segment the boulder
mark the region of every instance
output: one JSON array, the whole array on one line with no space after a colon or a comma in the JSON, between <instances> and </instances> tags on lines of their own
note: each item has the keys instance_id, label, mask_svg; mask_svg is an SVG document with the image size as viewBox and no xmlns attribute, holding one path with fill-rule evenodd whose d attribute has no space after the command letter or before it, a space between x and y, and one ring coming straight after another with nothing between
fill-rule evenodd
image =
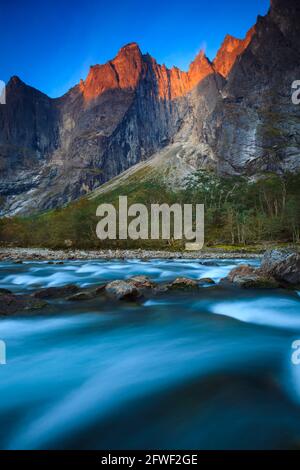
<instances>
[{"instance_id":1,"label":"boulder","mask_svg":"<svg viewBox=\"0 0 300 470\"><path fill-rule=\"evenodd\" d=\"M79 288L75 285L65 285L67 286L59 287L53 287L45 288L35 292L32 297L43 299L50 299L63 298L68 297L75 294L79 292Z\"/></svg>"},{"instance_id":2,"label":"boulder","mask_svg":"<svg viewBox=\"0 0 300 470\"><path fill-rule=\"evenodd\" d=\"M176 278L172 283L168 285L168 289L171 290L180 290L185 291L194 290L198 288L198 282L194 280L187 278Z\"/></svg>"},{"instance_id":3,"label":"boulder","mask_svg":"<svg viewBox=\"0 0 300 470\"><path fill-rule=\"evenodd\" d=\"M263 258L261 266L261 271L266 275L271 276L280 282L292 285L300 285L300 254L295 251L287 250L271 250L266 252Z\"/></svg>"},{"instance_id":4,"label":"boulder","mask_svg":"<svg viewBox=\"0 0 300 470\"><path fill-rule=\"evenodd\" d=\"M167 293L169 289L170 285L168 284L159 284L150 292L154 294L154 295L158 295Z\"/></svg>"},{"instance_id":5,"label":"boulder","mask_svg":"<svg viewBox=\"0 0 300 470\"><path fill-rule=\"evenodd\" d=\"M129 282L135 286L136 287L142 289L149 289L154 288L156 284L152 281L150 279L148 276L140 275L139 276L135 276L129 279Z\"/></svg>"},{"instance_id":6,"label":"boulder","mask_svg":"<svg viewBox=\"0 0 300 470\"><path fill-rule=\"evenodd\" d=\"M23 307L23 311L30 311L43 309L48 306L48 303L44 301L41 299L34 299L31 297L28 296L23 299L22 298Z\"/></svg>"},{"instance_id":7,"label":"boulder","mask_svg":"<svg viewBox=\"0 0 300 470\"><path fill-rule=\"evenodd\" d=\"M257 269L248 265L241 265L231 271L228 276L221 281L225 282L230 283L242 288L248 288L265 289L278 288L279 284L273 277L264 273L259 269Z\"/></svg>"},{"instance_id":8,"label":"boulder","mask_svg":"<svg viewBox=\"0 0 300 470\"><path fill-rule=\"evenodd\" d=\"M39 299L32 298L31 296L19 296L9 293L2 293L0 296L0 315L9 315L17 313L23 313L26 311L38 310L43 308L47 306L47 303Z\"/></svg>"},{"instance_id":9,"label":"boulder","mask_svg":"<svg viewBox=\"0 0 300 470\"><path fill-rule=\"evenodd\" d=\"M235 278L239 278L247 276L252 276L257 274L257 269L248 265L240 265L232 270L224 280L233 283L235 282Z\"/></svg>"},{"instance_id":10,"label":"boulder","mask_svg":"<svg viewBox=\"0 0 300 470\"><path fill-rule=\"evenodd\" d=\"M198 285L201 286L210 285L214 285L216 284L215 281L210 278L202 278L198 281Z\"/></svg>"},{"instance_id":11,"label":"boulder","mask_svg":"<svg viewBox=\"0 0 300 470\"><path fill-rule=\"evenodd\" d=\"M103 294L105 291L106 284L105 284L98 286L95 290L95 294L98 295Z\"/></svg>"},{"instance_id":12,"label":"boulder","mask_svg":"<svg viewBox=\"0 0 300 470\"><path fill-rule=\"evenodd\" d=\"M257 274L258 275L255 274L251 275L239 276L235 276L234 281L233 281L236 286L246 289L275 289L279 287L279 283L274 279L269 277L265 277L261 275Z\"/></svg>"},{"instance_id":13,"label":"boulder","mask_svg":"<svg viewBox=\"0 0 300 470\"><path fill-rule=\"evenodd\" d=\"M107 284L105 288L105 292L108 297L113 300L121 300L132 301L136 300L141 297L141 293L135 285L129 281L116 280Z\"/></svg>"},{"instance_id":14,"label":"boulder","mask_svg":"<svg viewBox=\"0 0 300 470\"><path fill-rule=\"evenodd\" d=\"M10 293L4 293L0 295L0 315L8 315L14 313L18 310L20 303L15 295L14 295Z\"/></svg>"},{"instance_id":15,"label":"boulder","mask_svg":"<svg viewBox=\"0 0 300 470\"><path fill-rule=\"evenodd\" d=\"M96 294L92 292L88 291L86 292L82 291L82 292L75 293L75 294L71 296L66 299L68 301L85 301L90 300L94 298Z\"/></svg>"}]
</instances>

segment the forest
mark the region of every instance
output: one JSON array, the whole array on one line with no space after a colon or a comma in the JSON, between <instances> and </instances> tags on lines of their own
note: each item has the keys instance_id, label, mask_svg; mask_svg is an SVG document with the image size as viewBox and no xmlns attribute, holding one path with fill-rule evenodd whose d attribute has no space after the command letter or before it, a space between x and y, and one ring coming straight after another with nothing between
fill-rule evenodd
<instances>
[{"instance_id":1,"label":"forest","mask_svg":"<svg viewBox=\"0 0 300 470\"><path fill-rule=\"evenodd\" d=\"M96 233L97 219L96 212L99 203L117 203L119 195L128 196L128 204L139 203L147 205L167 203L196 204L205 204L205 245L209 247L224 245L244 247L266 243L281 244L298 244L300 240L300 174L269 174L251 179L244 177L226 177L202 170L194 173L187 178L183 188L177 190L162 183L157 178L141 181L138 177L96 197L86 196L61 208L25 217L4 217L0 219L0 243L5 246L64 248L100 249L98 248L125 249L129 248L183 250L185 245L185 240L98 240Z\"/></svg>"}]
</instances>

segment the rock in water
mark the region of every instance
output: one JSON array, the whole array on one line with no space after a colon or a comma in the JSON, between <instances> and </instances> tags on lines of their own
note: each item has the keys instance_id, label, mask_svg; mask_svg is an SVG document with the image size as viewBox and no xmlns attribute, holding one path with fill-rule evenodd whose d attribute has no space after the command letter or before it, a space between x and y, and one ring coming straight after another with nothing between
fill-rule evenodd
<instances>
[{"instance_id":1,"label":"rock in water","mask_svg":"<svg viewBox=\"0 0 300 470\"><path fill-rule=\"evenodd\" d=\"M300 285L300 255L296 251L286 250L272 250L265 253L262 261L261 268L262 272L269 276L274 277L277 281L282 282L293 285Z\"/></svg>"},{"instance_id":2,"label":"rock in water","mask_svg":"<svg viewBox=\"0 0 300 470\"><path fill-rule=\"evenodd\" d=\"M117 280L106 285L105 292L110 299L115 300L121 300L132 301L137 300L141 296L141 292L139 291L135 285L130 282L123 281Z\"/></svg>"},{"instance_id":3,"label":"rock in water","mask_svg":"<svg viewBox=\"0 0 300 470\"><path fill-rule=\"evenodd\" d=\"M259 269L257 269L248 265L241 265L231 271L227 277L222 281L225 282L232 283L238 287L245 288L268 289L278 288L279 284L270 274L264 273Z\"/></svg>"},{"instance_id":4,"label":"rock in water","mask_svg":"<svg viewBox=\"0 0 300 470\"><path fill-rule=\"evenodd\" d=\"M201 278L200 280L199 278L198 285L201 286L206 286L210 285L211 286L216 284L214 280L210 278Z\"/></svg>"},{"instance_id":5,"label":"rock in water","mask_svg":"<svg viewBox=\"0 0 300 470\"><path fill-rule=\"evenodd\" d=\"M169 290L181 290L183 291L194 290L198 288L198 282L194 280L186 278L178 278L174 280L168 287Z\"/></svg>"},{"instance_id":6,"label":"rock in water","mask_svg":"<svg viewBox=\"0 0 300 470\"><path fill-rule=\"evenodd\" d=\"M91 292L86 292L82 291L82 292L75 293L75 294L71 296L66 299L68 301L87 301L92 299L95 298L96 294L94 294Z\"/></svg>"},{"instance_id":7,"label":"rock in water","mask_svg":"<svg viewBox=\"0 0 300 470\"><path fill-rule=\"evenodd\" d=\"M151 289L155 287L155 283L151 281L149 277L144 275L138 275L140 276L135 276L129 279L130 283L131 283L136 287L140 289Z\"/></svg>"},{"instance_id":8,"label":"rock in water","mask_svg":"<svg viewBox=\"0 0 300 470\"><path fill-rule=\"evenodd\" d=\"M265 277L261 275L257 275L253 274L255 275L237 276L236 276L234 280L234 284L241 288L248 289L252 288L255 289L275 289L279 287L279 283L277 282L273 279L269 277Z\"/></svg>"},{"instance_id":9,"label":"rock in water","mask_svg":"<svg viewBox=\"0 0 300 470\"><path fill-rule=\"evenodd\" d=\"M39 310L45 308L48 304L42 300L36 299L30 296L21 296L10 293L1 292L0 295L0 315L5 315L3 316L14 314L22 313L35 310Z\"/></svg>"},{"instance_id":10,"label":"rock in water","mask_svg":"<svg viewBox=\"0 0 300 470\"><path fill-rule=\"evenodd\" d=\"M224 280L234 283L236 278L239 277L239 278L247 276L251 276L256 275L257 271L256 269L248 265L241 265L236 268L233 269Z\"/></svg>"},{"instance_id":11,"label":"rock in water","mask_svg":"<svg viewBox=\"0 0 300 470\"><path fill-rule=\"evenodd\" d=\"M38 291L33 294L33 297L43 299L48 299L65 298L65 297L73 295L79 292L79 288L75 285L65 285L67 286L59 287L51 287L42 289Z\"/></svg>"}]
</instances>

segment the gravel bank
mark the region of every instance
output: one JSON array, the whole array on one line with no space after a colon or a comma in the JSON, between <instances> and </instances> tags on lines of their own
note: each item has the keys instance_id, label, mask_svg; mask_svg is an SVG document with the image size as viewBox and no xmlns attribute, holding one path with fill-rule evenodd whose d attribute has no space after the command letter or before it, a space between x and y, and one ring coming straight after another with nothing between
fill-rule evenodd
<instances>
[{"instance_id":1,"label":"gravel bank","mask_svg":"<svg viewBox=\"0 0 300 470\"><path fill-rule=\"evenodd\" d=\"M0 248L0 261L27 261L34 260L49 261L80 260L103 259L138 259L142 260L155 259L205 259L209 258L226 259L242 258L249 259L253 259L262 258L261 254L242 252L223 252L215 250L191 252L175 252L157 251L135 250L54 250L39 248Z\"/></svg>"}]
</instances>

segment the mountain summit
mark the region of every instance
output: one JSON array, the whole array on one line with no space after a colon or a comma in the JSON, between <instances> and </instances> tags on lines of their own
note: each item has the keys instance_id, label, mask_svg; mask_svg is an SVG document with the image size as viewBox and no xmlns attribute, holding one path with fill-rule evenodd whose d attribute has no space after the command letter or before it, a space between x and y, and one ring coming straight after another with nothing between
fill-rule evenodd
<instances>
[{"instance_id":1,"label":"mountain summit","mask_svg":"<svg viewBox=\"0 0 300 470\"><path fill-rule=\"evenodd\" d=\"M214 63L215 70L219 73L225 78L227 78L231 70L237 59L246 49L250 43L255 33L255 28L254 26L247 34L245 39L241 40L229 35L226 36L222 45L215 58Z\"/></svg>"},{"instance_id":2,"label":"mountain summit","mask_svg":"<svg viewBox=\"0 0 300 470\"><path fill-rule=\"evenodd\" d=\"M85 99L89 100L90 99L96 98L107 90L118 89L135 89L141 77L143 66L143 60L141 52L138 45L135 43L131 43L121 48L115 59L103 65L96 65L91 67L87 79L80 83L80 89Z\"/></svg>"}]
</instances>

